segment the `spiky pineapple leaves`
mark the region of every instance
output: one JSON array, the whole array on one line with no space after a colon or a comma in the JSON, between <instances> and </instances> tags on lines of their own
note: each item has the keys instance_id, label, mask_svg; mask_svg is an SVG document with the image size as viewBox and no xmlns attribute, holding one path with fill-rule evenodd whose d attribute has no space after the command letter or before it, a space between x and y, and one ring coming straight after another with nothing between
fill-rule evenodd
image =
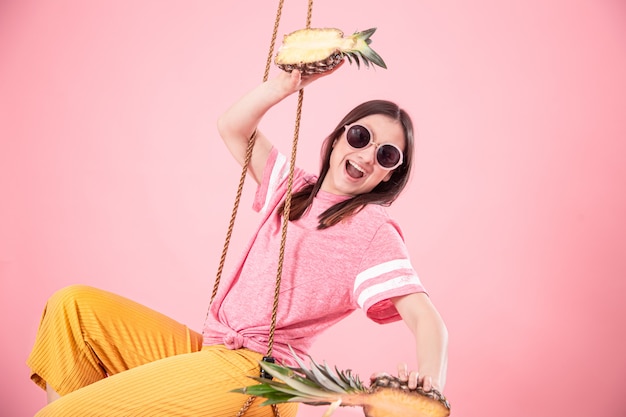
<instances>
[{"instance_id":1,"label":"spiky pineapple leaves","mask_svg":"<svg viewBox=\"0 0 626 417\"><path fill-rule=\"evenodd\" d=\"M367 68L371 63L387 70L387 67L382 57L369 46L372 41L371 37L377 29L375 28L371 28L361 32L355 32L354 36L357 45L362 42L365 43L365 46L357 47L352 50L344 52L344 55L351 65L354 59L354 62L360 70L360 64L359 55Z\"/></svg>"},{"instance_id":2,"label":"spiky pineapple leaves","mask_svg":"<svg viewBox=\"0 0 626 417\"><path fill-rule=\"evenodd\" d=\"M303 361L299 357L290 346L291 353L300 368L294 368L308 379L328 390L342 394L354 392L362 392L366 390L359 378L358 375L353 375L351 370L341 371L335 367L335 374L329 367L325 361L323 365L317 363L312 357L308 356L310 363L310 368L307 368Z\"/></svg>"},{"instance_id":3,"label":"spiky pineapple leaves","mask_svg":"<svg viewBox=\"0 0 626 417\"><path fill-rule=\"evenodd\" d=\"M265 363L261 363L264 370L276 378L280 378L284 382L258 377L251 377L260 384L249 386L232 391L265 398L267 400L261 404L266 405L288 402L301 402L316 405L328 404L335 399L329 392L319 389L309 381L289 369L278 365Z\"/></svg>"},{"instance_id":4,"label":"spiky pineapple leaves","mask_svg":"<svg viewBox=\"0 0 626 417\"><path fill-rule=\"evenodd\" d=\"M352 393L364 393L366 390L357 375L353 375L350 370L341 371L336 368L334 373L325 362L323 366L318 364L309 356L311 365L308 369L300 358L291 350L293 356L299 367L290 367L262 361L259 362L262 369L277 380L272 380L260 377L253 377L259 384L233 390L233 392L241 393L265 398L267 400L261 405L267 405L288 402L300 402L312 405L334 404L333 409L341 404L341 396Z\"/></svg>"}]
</instances>

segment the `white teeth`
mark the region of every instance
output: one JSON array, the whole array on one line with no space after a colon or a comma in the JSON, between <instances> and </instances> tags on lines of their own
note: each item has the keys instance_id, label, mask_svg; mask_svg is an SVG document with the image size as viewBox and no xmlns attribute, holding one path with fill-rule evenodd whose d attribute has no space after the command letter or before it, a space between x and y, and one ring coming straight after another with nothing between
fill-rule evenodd
<instances>
[{"instance_id":1,"label":"white teeth","mask_svg":"<svg viewBox=\"0 0 626 417\"><path fill-rule=\"evenodd\" d=\"M365 173L365 171L353 162L349 160L348 163L353 167L362 173Z\"/></svg>"}]
</instances>

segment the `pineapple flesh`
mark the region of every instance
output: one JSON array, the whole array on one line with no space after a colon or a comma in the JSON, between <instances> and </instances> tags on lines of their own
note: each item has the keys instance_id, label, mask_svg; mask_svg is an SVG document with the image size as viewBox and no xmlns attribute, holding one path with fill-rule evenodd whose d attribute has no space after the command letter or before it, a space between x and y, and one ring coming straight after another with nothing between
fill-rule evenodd
<instances>
[{"instance_id":1,"label":"pineapple flesh","mask_svg":"<svg viewBox=\"0 0 626 417\"><path fill-rule=\"evenodd\" d=\"M254 378L259 384L237 389L235 392L266 398L262 405L267 405L288 402L299 402L311 405L331 405L322 417L329 417L337 407L358 406L363 408L366 417L447 417L450 413L450 405L444 396L436 390L424 391L419 387L415 389L409 389L407 383L387 374L380 375L372 381L369 387L364 386L357 375L353 375L350 370L341 371L336 368L334 373L326 364L320 365L311 359L311 365L308 369L300 359L294 354L299 367L290 367L268 362L260 362L261 368L268 374L277 379Z\"/></svg>"},{"instance_id":2,"label":"pineapple flesh","mask_svg":"<svg viewBox=\"0 0 626 417\"><path fill-rule=\"evenodd\" d=\"M282 44L275 58L275 64L284 71L290 72L296 68L304 74L322 73L334 69L345 57L350 63L354 62L359 68L361 61L367 68L371 64L386 68L385 62L370 46L372 34L376 31L376 27L365 31L357 32L348 37L344 37L344 33L340 29L330 28L309 28L296 31L284 36Z\"/></svg>"}]
</instances>

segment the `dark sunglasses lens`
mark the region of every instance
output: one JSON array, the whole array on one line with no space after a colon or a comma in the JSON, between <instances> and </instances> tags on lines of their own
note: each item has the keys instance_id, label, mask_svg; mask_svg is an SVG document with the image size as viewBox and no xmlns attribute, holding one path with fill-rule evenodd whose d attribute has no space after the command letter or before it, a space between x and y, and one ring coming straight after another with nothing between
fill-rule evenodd
<instances>
[{"instance_id":1,"label":"dark sunglasses lens","mask_svg":"<svg viewBox=\"0 0 626 417\"><path fill-rule=\"evenodd\" d=\"M349 128L346 135L348 143L355 148L362 148L366 146L370 143L370 135L368 131L365 127L358 125L354 125Z\"/></svg>"},{"instance_id":2,"label":"dark sunglasses lens","mask_svg":"<svg viewBox=\"0 0 626 417\"><path fill-rule=\"evenodd\" d=\"M389 168L395 167L399 162L401 158L400 151L396 147L386 144L379 146L377 153L377 161L382 167Z\"/></svg>"}]
</instances>

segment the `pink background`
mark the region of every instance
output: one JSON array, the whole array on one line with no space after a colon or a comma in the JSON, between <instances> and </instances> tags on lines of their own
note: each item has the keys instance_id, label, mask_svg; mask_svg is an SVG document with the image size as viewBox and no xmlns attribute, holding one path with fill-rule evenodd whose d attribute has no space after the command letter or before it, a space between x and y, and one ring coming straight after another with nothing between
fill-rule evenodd
<instances>
[{"instance_id":1,"label":"pink background","mask_svg":"<svg viewBox=\"0 0 626 417\"><path fill-rule=\"evenodd\" d=\"M626 3L617 0L495 1L316 1L312 26L340 27L347 32L377 26L373 46L386 59L389 70L359 70L348 66L306 91L298 164L317 170L319 142L346 111L367 98L385 98L397 101L412 113L418 132L417 165L409 189L390 211L403 225L412 259L451 333L449 378L446 390L456 417L624 416L626 285ZM70 283L85 283L127 295L198 329L203 321L240 172L220 142L215 126L218 114L262 78L277 1L138 1L0 1L0 324L3 334L0 380L0 416L30 416L44 404L44 394L29 381L25 363L45 300L55 290ZM376 326L357 313L319 340L313 356L368 377L372 371L395 370L396 361L405 360L415 366L413 343L403 324ZM295 98L279 106L263 123L264 130L287 152L292 138ZM238 252L257 218L249 209L253 187L248 182L228 259ZM305 26L306 1L286 1L279 36ZM320 416L322 408L303 407L300 416ZM362 416L359 409L341 409L336 416Z\"/></svg>"}]
</instances>

